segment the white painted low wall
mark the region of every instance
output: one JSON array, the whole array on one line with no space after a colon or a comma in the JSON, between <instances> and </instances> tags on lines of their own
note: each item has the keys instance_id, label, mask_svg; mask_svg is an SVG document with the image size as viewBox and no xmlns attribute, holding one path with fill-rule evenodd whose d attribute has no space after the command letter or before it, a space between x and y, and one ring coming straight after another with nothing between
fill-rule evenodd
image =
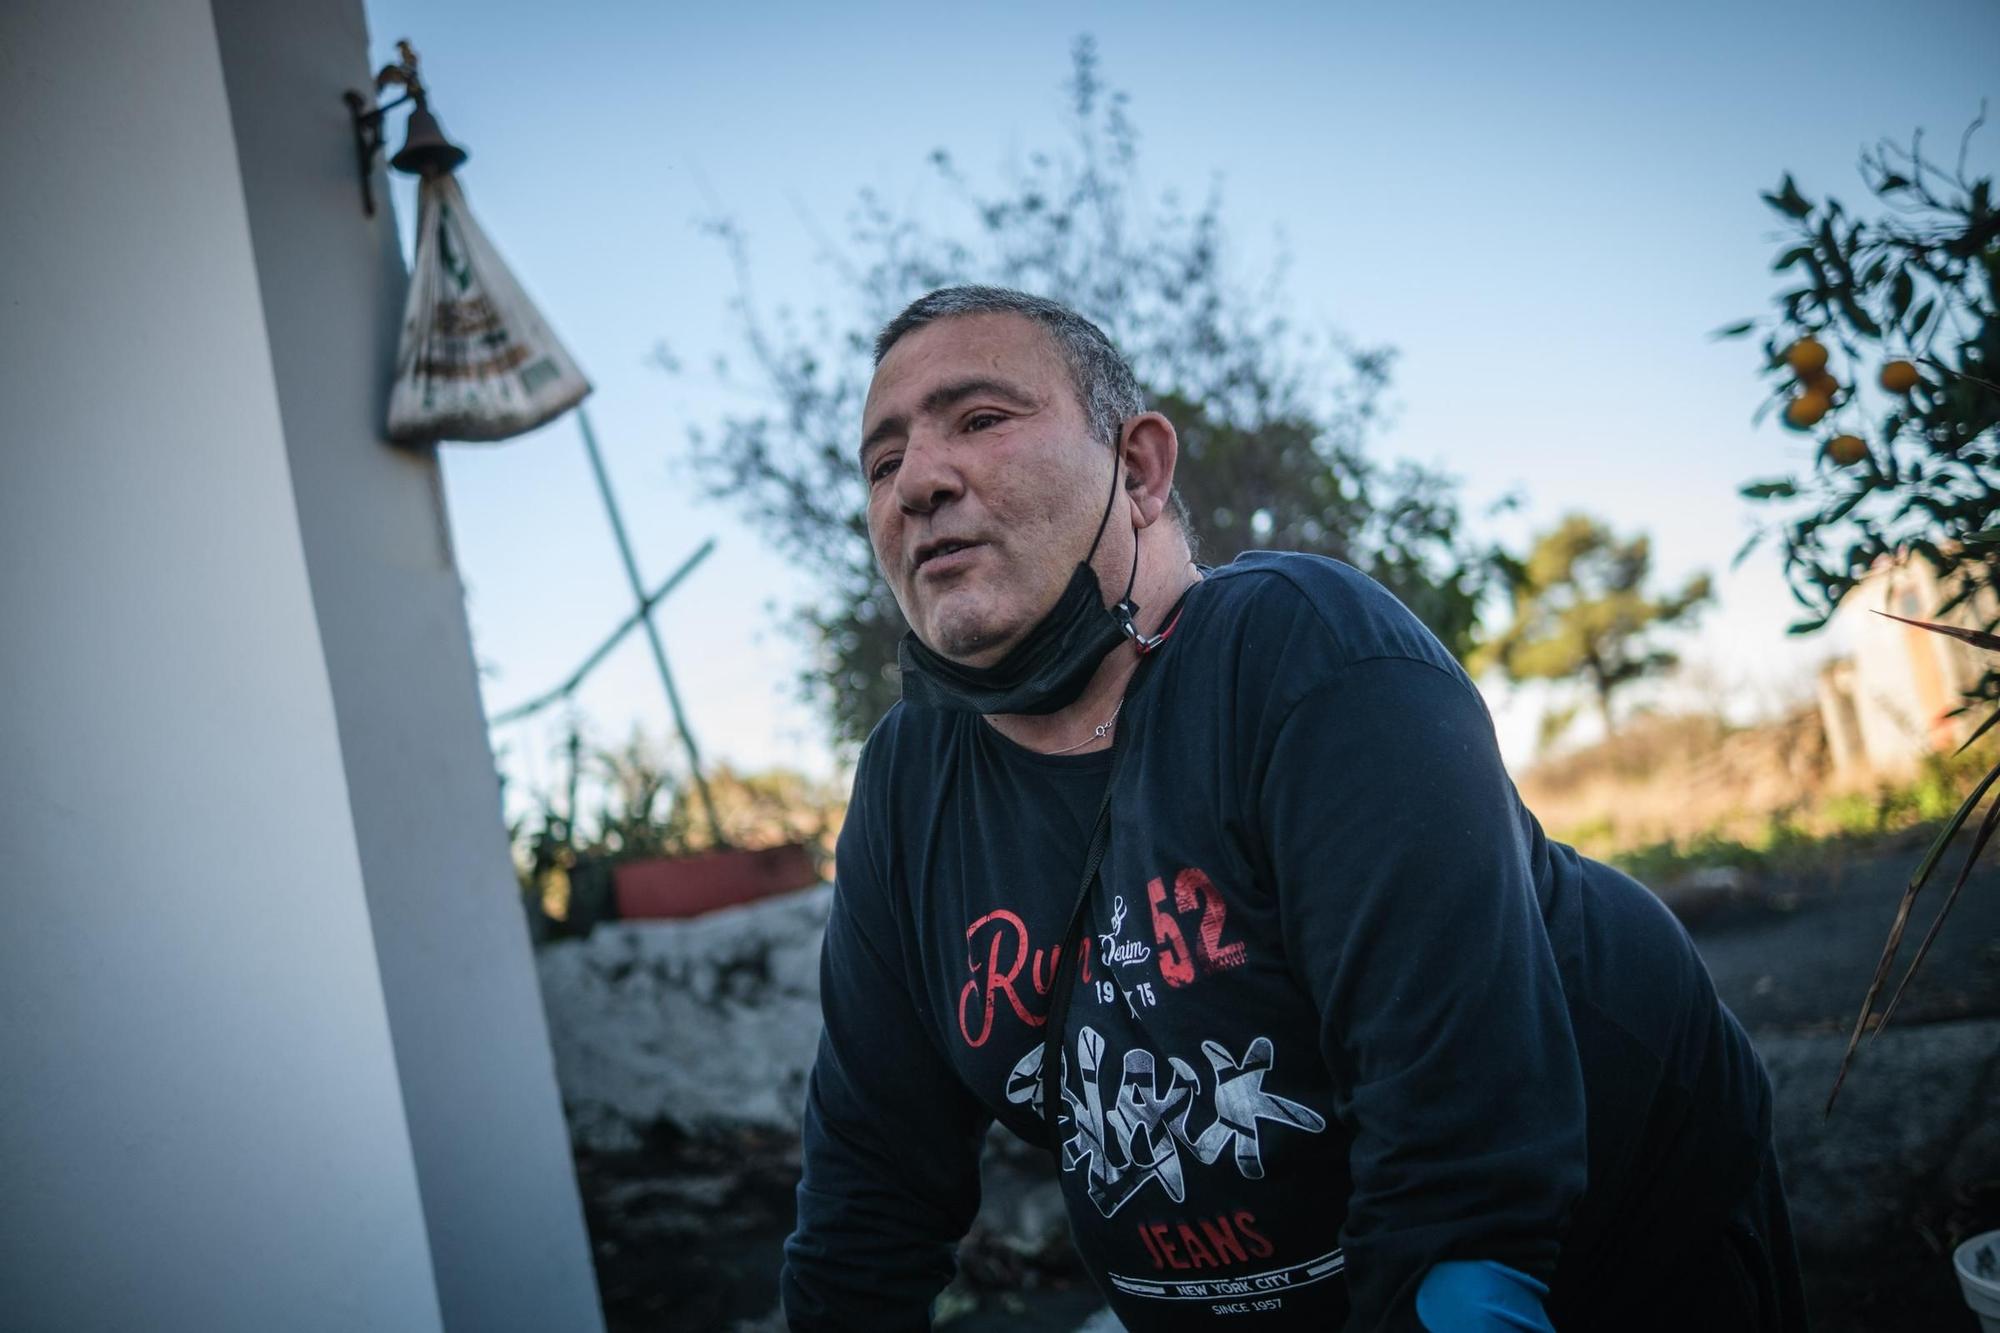
<instances>
[{"instance_id":1,"label":"white painted low wall","mask_svg":"<svg viewBox=\"0 0 2000 1333\"><path fill-rule=\"evenodd\" d=\"M655 1126L695 1133L741 1125L797 1129L820 1029L818 958L833 888L822 886L685 921L615 922L599 926L588 939L545 945L537 959L562 1096L575 1142L598 1152L638 1149Z\"/></svg>"}]
</instances>

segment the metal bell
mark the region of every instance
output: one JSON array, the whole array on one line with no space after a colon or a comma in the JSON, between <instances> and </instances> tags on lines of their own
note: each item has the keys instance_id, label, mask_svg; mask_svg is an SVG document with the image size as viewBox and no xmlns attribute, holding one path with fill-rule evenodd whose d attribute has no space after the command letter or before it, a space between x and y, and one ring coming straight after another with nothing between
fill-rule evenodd
<instances>
[{"instance_id":1,"label":"metal bell","mask_svg":"<svg viewBox=\"0 0 2000 1333\"><path fill-rule=\"evenodd\" d=\"M452 172L468 158L468 152L446 138L437 119L420 97L408 118L405 144L391 159L391 165L399 171L428 179Z\"/></svg>"}]
</instances>

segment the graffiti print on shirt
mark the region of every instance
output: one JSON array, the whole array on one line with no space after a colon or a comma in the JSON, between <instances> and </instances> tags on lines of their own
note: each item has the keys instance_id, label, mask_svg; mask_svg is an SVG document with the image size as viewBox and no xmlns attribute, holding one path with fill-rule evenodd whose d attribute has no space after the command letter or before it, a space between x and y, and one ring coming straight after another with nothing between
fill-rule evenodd
<instances>
[{"instance_id":1,"label":"graffiti print on shirt","mask_svg":"<svg viewBox=\"0 0 2000 1333\"><path fill-rule=\"evenodd\" d=\"M1176 1204L1185 1198L1183 1148L1202 1166L1212 1166L1228 1151L1242 1177L1262 1178L1261 1121L1319 1134L1326 1126L1324 1118L1301 1104L1265 1091L1262 1082L1274 1063L1274 1046L1266 1036L1255 1037L1239 1060L1217 1041L1204 1041L1201 1047L1214 1075L1213 1120L1197 1133L1190 1133L1187 1123L1202 1082L1195 1068L1177 1056L1168 1056L1168 1084L1161 1090L1155 1053L1135 1047L1124 1054L1118 1088L1109 1108L1105 1107L1102 1082L1105 1041L1095 1029L1085 1025L1078 1032L1074 1065L1065 1051L1061 1085L1073 1132L1062 1148L1064 1171L1086 1170L1088 1195L1103 1217L1109 1217L1149 1183L1155 1180ZM1015 1064L1004 1091L1010 1103L1028 1106L1040 1116L1042 1047L1038 1044ZM1079 1076L1080 1094L1070 1088L1072 1072Z\"/></svg>"}]
</instances>

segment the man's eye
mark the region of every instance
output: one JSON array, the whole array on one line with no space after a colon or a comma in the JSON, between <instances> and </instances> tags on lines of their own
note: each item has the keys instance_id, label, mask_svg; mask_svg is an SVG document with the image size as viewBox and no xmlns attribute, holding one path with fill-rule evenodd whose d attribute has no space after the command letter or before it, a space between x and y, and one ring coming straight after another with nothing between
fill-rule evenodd
<instances>
[{"instance_id":1,"label":"man's eye","mask_svg":"<svg viewBox=\"0 0 2000 1333\"><path fill-rule=\"evenodd\" d=\"M992 424L996 424L1004 420L1001 414L990 412L980 412L972 415L965 421L965 427L968 431L985 429Z\"/></svg>"},{"instance_id":2,"label":"man's eye","mask_svg":"<svg viewBox=\"0 0 2000 1333\"><path fill-rule=\"evenodd\" d=\"M893 456L880 459L870 468L869 479L871 483L883 480L894 471L899 461L898 457Z\"/></svg>"}]
</instances>

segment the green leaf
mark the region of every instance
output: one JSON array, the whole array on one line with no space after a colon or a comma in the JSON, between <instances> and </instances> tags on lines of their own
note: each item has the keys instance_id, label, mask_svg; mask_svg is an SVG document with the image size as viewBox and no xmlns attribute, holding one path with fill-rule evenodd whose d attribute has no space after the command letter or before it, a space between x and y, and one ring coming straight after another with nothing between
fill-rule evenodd
<instances>
[{"instance_id":1,"label":"green leaf","mask_svg":"<svg viewBox=\"0 0 2000 1333\"><path fill-rule=\"evenodd\" d=\"M1903 269L1898 272L1891 289L1890 300L1891 321L1899 324L1907 312L1914 295L1914 283L1907 269Z\"/></svg>"},{"instance_id":2,"label":"green leaf","mask_svg":"<svg viewBox=\"0 0 2000 1333\"><path fill-rule=\"evenodd\" d=\"M1842 288L1836 293L1836 297L1850 324L1858 333L1871 338L1879 338L1881 334L1880 326L1859 305L1855 300L1850 289Z\"/></svg>"},{"instance_id":3,"label":"green leaf","mask_svg":"<svg viewBox=\"0 0 2000 1333\"><path fill-rule=\"evenodd\" d=\"M1815 296L1823 302L1831 292L1832 287L1825 268L1816 253L1808 249L1801 258L1812 278L1812 289Z\"/></svg>"},{"instance_id":4,"label":"green leaf","mask_svg":"<svg viewBox=\"0 0 2000 1333\"><path fill-rule=\"evenodd\" d=\"M1813 257L1813 247L1808 245L1794 248L1786 252L1773 262L1772 272L1780 272Z\"/></svg>"},{"instance_id":5,"label":"green leaf","mask_svg":"<svg viewBox=\"0 0 2000 1333\"><path fill-rule=\"evenodd\" d=\"M1796 485L1790 478L1750 483L1740 488L1739 494L1746 499L1759 500L1794 497L1798 492Z\"/></svg>"},{"instance_id":6,"label":"green leaf","mask_svg":"<svg viewBox=\"0 0 2000 1333\"><path fill-rule=\"evenodd\" d=\"M1829 524L1846 517L1870 492L1865 487L1855 491L1844 498L1825 514L1821 522Z\"/></svg>"},{"instance_id":7,"label":"green leaf","mask_svg":"<svg viewBox=\"0 0 2000 1333\"><path fill-rule=\"evenodd\" d=\"M1717 340L1741 337L1751 332L1757 324L1754 318L1726 326L1711 332L1710 337Z\"/></svg>"},{"instance_id":8,"label":"green leaf","mask_svg":"<svg viewBox=\"0 0 2000 1333\"><path fill-rule=\"evenodd\" d=\"M1904 326L1912 335L1917 335L1930 319L1936 306L1936 299L1932 298L1925 301L1911 316Z\"/></svg>"},{"instance_id":9,"label":"green leaf","mask_svg":"<svg viewBox=\"0 0 2000 1333\"><path fill-rule=\"evenodd\" d=\"M1793 218L1805 218L1811 211L1811 205L1800 193L1791 175L1787 173L1783 178L1779 190L1775 193L1765 193L1761 196L1772 208Z\"/></svg>"},{"instance_id":10,"label":"green leaf","mask_svg":"<svg viewBox=\"0 0 2000 1333\"><path fill-rule=\"evenodd\" d=\"M2000 543L2000 528L1984 528L1963 534L1962 539L1965 543L1976 544L1987 544Z\"/></svg>"}]
</instances>

